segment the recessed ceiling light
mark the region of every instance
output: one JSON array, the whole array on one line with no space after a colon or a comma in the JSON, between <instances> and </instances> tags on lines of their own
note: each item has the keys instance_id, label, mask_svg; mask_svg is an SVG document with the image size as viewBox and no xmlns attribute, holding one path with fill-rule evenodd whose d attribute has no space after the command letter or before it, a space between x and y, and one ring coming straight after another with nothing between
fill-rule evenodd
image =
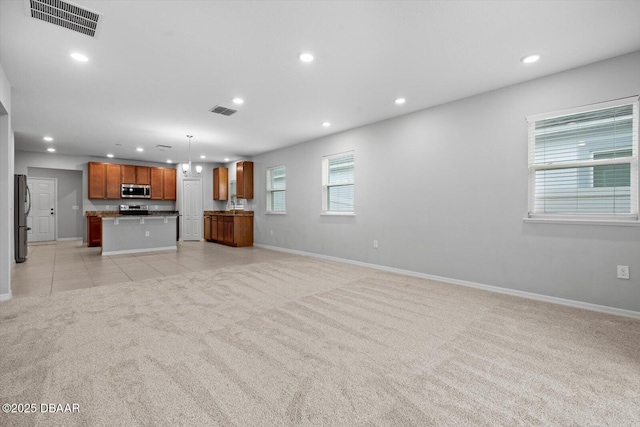
<instances>
[{"instance_id":1,"label":"recessed ceiling light","mask_svg":"<svg viewBox=\"0 0 640 427\"><path fill-rule=\"evenodd\" d=\"M311 62L314 60L314 56L310 53L302 53L299 55L299 59L303 62Z\"/></svg>"},{"instance_id":2,"label":"recessed ceiling light","mask_svg":"<svg viewBox=\"0 0 640 427\"><path fill-rule=\"evenodd\" d=\"M237 98L233 98L232 102L238 105L240 105L244 103L244 100L241 98L235 97Z\"/></svg>"},{"instance_id":3,"label":"recessed ceiling light","mask_svg":"<svg viewBox=\"0 0 640 427\"><path fill-rule=\"evenodd\" d=\"M404 104L406 101L406 99L404 98L399 98L395 99L395 104L400 105Z\"/></svg>"},{"instance_id":4,"label":"recessed ceiling light","mask_svg":"<svg viewBox=\"0 0 640 427\"><path fill-rule=\"evenodd\" d=\"M56 151L55 148L47 148L47 151L50 152L54 152Z\"/></svg>"},{"instance_id":5,"label":"recessed ceiling light","mask_svg":"<svg viewBox=\"0 0 640 427\"><path fill-rule=\"evenodd\" d=\"M579 141L577 145L581 147L586 145L586 142L582 141Z\"/></svg>"},{"instance_id":6,"label":"recessed ceiling light","mask_svg":"<svg viewBox=\"0 0 640 427\"><path fill-rule=\"evenodd\" d=\"M172 163L172 160L169 159L165 162L168 163Z\"/></svg>"},{"instance_id":7,"label":"recessed ceiling light","mask_svg":"<svg viewBox=\"0 0 640 427\"><path fill-rule=\"evenodd\" d=\"M70 54L70 56L75 60L81 62L86 62L90 59L85 55L80 53L75 52Z\"/></svg>"},{"instance_id":8,"label":"recessed ceiling light","mask_svg":"<svg viewBox=\"0 0 640 427\"><path fill-rule=\"evenodd\" d=\"M322 123L322 126L325 127L330 127L331 125L331 123L330 122L326 122L326 121Z\"/></svg>"},{"instance_id":9,"label":"recessed ceiling light","mask_svg":"<svg viewBox=\"0 0 640 427\"><path fill-rule=\"evenodd\" d=\"M43 137L43 140L48 142L52 142L53 140L53 138L48 136L44 136L46 137Z\"/></svg>"},{"instance_id":10,"label":"recessed ceiling light","mask_svg":"<svg viewBox=\"0 0 640 427\"><path fill-rule=\"evenodd\" d=\"M112 154L107 154L108 159L109 158L113 158L115 156Z\"/></svg>"},{"instance_id":11,"label":"recessed ceiling light","mask_svg":"<svg viewBox=\"0 0 640 427\"><path fill-rule=\"evenodd\" d=\"M200 155L201 160L202 159L205 159L207 157L204 155Z\"/></svg>"},{"instance_id":12,"label":"recessed ceiling light","mask_svg":"<svg viewBox=\"0 0 640 427\"><path fill-rule=\"evenodd\" d=\"M530 54L532 55L523 56L525 57L521 58L521 62L528 64L533 63L539 60L542 57L538 54Z\"/></svg>"},{"instance_id":13,"label":"recessed ceiling light","mask_svg":"<svg viewBox=\"0 0 640 427\"><path fill-rule=\"evenodd\" d=\"M139 147L135 149L137 150L135 151L142 152L145 150L143 148Z\"/></svg>"},{"instance_id":14,"label":"recessed ceiling light","mask_svg":"<svg viewBox=\"0 0 640 427\"><path fill-rule=\"evenodd\" d=\"M231 159L228 158L224 158L224 161L227 162Z\"/></svg>"}]
</instances>

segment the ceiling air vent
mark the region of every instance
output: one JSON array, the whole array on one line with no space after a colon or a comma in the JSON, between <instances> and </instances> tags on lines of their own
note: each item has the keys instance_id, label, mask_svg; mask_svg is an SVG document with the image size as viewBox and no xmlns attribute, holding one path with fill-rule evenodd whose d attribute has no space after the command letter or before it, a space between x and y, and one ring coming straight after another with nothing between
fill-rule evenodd
<instances>
[{"instance_id":1,"label":"ceiling air vent","mask_svg":"<svg viewBox=\"0 0 640 427\"><path fill-rule=\"evenodd\" d=\"M161 151L163 151L167 149L171 149L173 147L171 146L159 144L155 146L157 147L155 148L157 148Z\"/></svg>"},{"instance_id":2,"label":"ceiling air vent","mask_svg":"<svg viewBox=\"0 0 640 427\"><path fill-rule=\"evenodd\" d=\"M229 116L236 113L238 111L233 109L217 105L210 110L212 113L221 114L227 116Z\"/></svg>"},{"instance_id":3,"label":"ceiling air vent","mask_svg":"<svg viewBox=\"0 0 640 427\"><path fill-rule=\"evenodd\" d=\"M70 3L58 0L24 0L28 15L34 18L38 19L93 37L95 37L98 26L99 14Z\"/></svg>"}]
</instances>

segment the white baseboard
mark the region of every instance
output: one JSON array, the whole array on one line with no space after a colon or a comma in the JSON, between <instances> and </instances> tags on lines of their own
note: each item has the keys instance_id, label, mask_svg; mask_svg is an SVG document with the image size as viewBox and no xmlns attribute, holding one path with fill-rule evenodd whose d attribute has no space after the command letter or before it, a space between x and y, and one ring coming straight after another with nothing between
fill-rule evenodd
<instances>
[{"instance_id":1,"label":"white baseboard","mask_svg":"<svg viewBox=\"0 0 640 427\"><path fill-rule=\"evenodd\" d=\"M57 241L72 241L83 240L83 238L81 237L71 237L69 238L58 238Z\"/></svg>"},{"instance_id":2,"label":"white baseboard","mask_svg":"<svg viewBox=\"0 0 640 427\"><path fill-rule=\"evenodd\" d=\"M319 258L361 266L386 271L457 285L475 288L503 294L515 296L547 302L589 310L638 319L640 319L640 312L595 304L572 300L555 297L523 291L516 290L478 283L438 276L374 264L308 252L254 243L254 246L266 249Z\"/></svg>"},{"instance_id":3,"label":"white baseboard","mask_svg":"<svg viewBox=\"0 0 640 427\"><path fill-rule=\"evenodd\" d=\"M12 299L12 295L10 291L9 293L0 294L0 302L7 301L11 300Z\"/></svg>"},{"instance_id":4,"label":"white baseboard","mask_svg":"<svg viewBox=\"0 0 640 427\"><path fill-rule=\"evenodd\" d=\"M116 255L127 254L140 253L147 252L164 251L177 250L177 246L172 246L168 247L159 247L155 248L137 249L124 250L114 251L107 251L109 252L102 251L101 255L104 256Z\"/></svg>"}]
</instances>

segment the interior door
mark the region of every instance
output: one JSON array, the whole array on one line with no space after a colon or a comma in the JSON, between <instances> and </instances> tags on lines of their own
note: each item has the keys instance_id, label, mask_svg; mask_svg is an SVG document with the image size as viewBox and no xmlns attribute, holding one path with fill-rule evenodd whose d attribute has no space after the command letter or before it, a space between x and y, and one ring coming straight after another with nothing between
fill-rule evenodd
<instances>
[{"instance_id":1,"label":"interior door","mask_svg":"<svg viewBox=\"0 0 640 427\"><path fill-rule=\"evenodd\" d=\"M184 179L183 184L182 211L182 241L200 241L202 238L202 184L200 179Z\"/></svg>"},{"instance_id":2,"label":"interior door","mask_svg":"<svg viewBox=\"0 0 640 427\"><path fill-rule=\"evenodd\" d=\"M55 179L31 178L27 178L28 186L31 192L32 202L31 210L27 219L27 225L32 229L28 231L28 242L54 241L56 239L55 224L56 206L55 183Z\"/></svg>"}]
</instances>

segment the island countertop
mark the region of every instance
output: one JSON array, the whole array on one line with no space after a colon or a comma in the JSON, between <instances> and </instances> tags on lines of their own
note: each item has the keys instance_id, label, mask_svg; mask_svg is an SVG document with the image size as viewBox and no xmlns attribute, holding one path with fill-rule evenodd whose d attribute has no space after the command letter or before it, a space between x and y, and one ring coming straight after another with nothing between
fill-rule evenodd
<instances>
[{"instance_id":1,"label":"island countertop","mask_svg":"<svg viewBox=\"0 0 640 427\"><path fill-rule=\"evenodd\" d=\"M92 216L97 217L105 218L114 217L119 217L132 216L130 215L123 215L118 211L86 211L85 214L88 217ZM159 211L149 211L148 215L141 215L144 216L180 216L179 211L163 211L157 210ZM140 214L135 216L141 216Z\"/></svg>"}]
</instances>

